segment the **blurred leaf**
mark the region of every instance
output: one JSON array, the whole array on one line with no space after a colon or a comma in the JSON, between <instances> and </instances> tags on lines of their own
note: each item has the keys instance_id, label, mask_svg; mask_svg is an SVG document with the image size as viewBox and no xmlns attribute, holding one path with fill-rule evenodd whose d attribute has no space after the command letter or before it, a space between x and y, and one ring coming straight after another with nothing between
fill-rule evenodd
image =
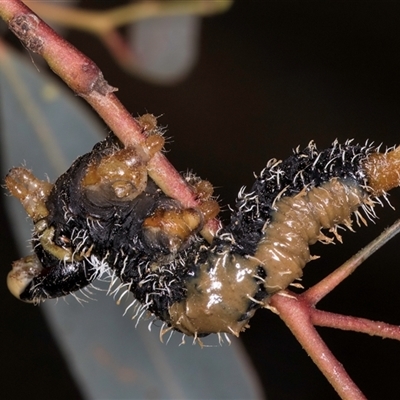
<instances>
[{"instance_id":1,"label":"blurred leaf","mask_svg":"<svg viewBox=\"0 0 400 400\"><path fill-rule=\"evenodd\" d=\"M216 347L203 349L193 345L178 346L182 335L174 334L168 346L160 342L157 326L149 333L146 322L141 321L135 330L135 324L128 316L122 317L123 309L103 293L94 293L95 300L82 306L70 295L66 301L47 301L42 307L73 374L85 396L90 399L108 398L119 399L125 398L134 399L152 398L175 399L211 398L215 399L262 398L261 391L252 369L239 343L234 338L231 346L218 346L217 336L213 335L211 339ZM81 101L45 74L36 71L33 64L10 50L0 52L0 97L2 128L2 165L4 170L24 162L38 177L43 178L48 172L52 181L69 166L77 156L90 150L94 143L99 140L102 129L85 111ZM21 253L26 253L26 242L30 236L30 229L25 213L17 200L7 196L7 207L13 219L13 224ZM106 291L108 285L100 282L98 286Z\"/></svg>"},{"instance_id":2,"label":"blurred leaf","mask_svg":"<svg viewBox=\"0 0 400 400\"><path fill-rule=\"evenodd\" d=\"M192 15L151 18L139 21L129 26L129 41L132 51L135 56L135 69L140 75L144 75L148 79L164 83L171 83L184 78L192 69L197 61L200 42L201 17Z\"/></svg>"}]
</instances>

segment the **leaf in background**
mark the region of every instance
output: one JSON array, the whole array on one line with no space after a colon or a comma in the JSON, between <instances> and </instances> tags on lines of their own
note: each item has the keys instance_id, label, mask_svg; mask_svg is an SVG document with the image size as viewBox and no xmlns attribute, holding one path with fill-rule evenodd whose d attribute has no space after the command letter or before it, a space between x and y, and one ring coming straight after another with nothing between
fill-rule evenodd
<instances>
[{"instance_id":1,"label":"leaf in background","mask_svg":"<svg viewBox=\"0 0 400 400\"><path fill-rule=\"evenodd\" d=\"M191 71L197 60L200 42L201 17L194 15L180 15L175 16L152 18L145 19L131 24L128 29L129 43L132 51L135 56L135 63L134 67L136 72L150 80L161 83L172 83L185 78L187 74Z\"/></svg>"},{"instance_id":2,"label":"leaf in background","mask_svg":"<svg viewBox=\"0 0 400 400\"><path fill-rule=\"evenodd\" d=\"M250 365L238 341L234 340L231 346L218 346L216 334L211 337L216 347L203 349L193 345L178 346L182 335L174 334L168 346L159 342L159 330L155 325L152 332L148 331L146 322L141 321L135 330L135 324L128 316L122 317L124 309L116 306L115 302L103 293L94 293L95 300L90 301L82 306L70 295L66 301L47 301L42 307L75 379L86 398L141 399L146 398L181 399L210 398L218 399L247 398L262 398L261 390ZM2 128L2 166L4 171L23 162L41 179L48 173L52 181L69 166L76 157L90 150L94 143L100 139L100 132L105 131L86 112L80 100L43 73L39 73L29 62L16 53L1 46L0 51L0 97ZM7 208L12 217L16 237L22 254L26 253L26 242L30 236L30 226L25 213L17 200L7 196ZM99 282L103 290L107 290L108 284Z\"/></svg>"}]
</instances>

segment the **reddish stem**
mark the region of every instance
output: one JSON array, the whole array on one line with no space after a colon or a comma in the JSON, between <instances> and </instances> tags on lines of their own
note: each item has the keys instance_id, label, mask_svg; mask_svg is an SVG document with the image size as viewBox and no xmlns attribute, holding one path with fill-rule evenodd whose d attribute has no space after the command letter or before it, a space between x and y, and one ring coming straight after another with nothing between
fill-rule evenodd
<instances>
[{"instance_id":1,"label":"reddish stem","mask_svg":"<svg viewBox=\"0 0 400 400\"><path fill-rule=\"evenodd\" d=\"M301 295L297 295L288 291L281 292L271 297L269 304L280 316L306 351L326 377L331 384L343 399L360 399L364 397L342 366L329 350L313 326L315 325L353 331L400 340L400 327L381 322L372 321L366 319L336 314L315 309L315 305L358 267L365 260L399 232L400 228L400 219L378 237L331 274Z\"/></svg>"},{"instance_id":2,"label":"reddish stem","mask_svg":"<svg viewBox=\"0 0 400 400\"><path fill-rule=\"evenodd\" d=\"M356 400L366 399L360 390L351 379L340 362L335 358L314 327L311 319L312 307L307 301L296 295L290 292L286 291L272 296L270 304L277 309L281 318L286 324L303 347L337 392L342 399Z\"/></svg>"},{"instance_id":3,"label":"reddish stem","mask_svg":"<svg viewBox=\"0 0 400 400\"><path fill-rule=\"evenodd\" d=\"M399 233L400 229L400 218L380 235L342 265L332 273L312 287L307 290L303 295L304 300L308 301L310 305L315 305L324 297L346 278L354 272L356 268L360 265L371 255L390 240L392 238Z\"/></svg>"},{"instance_id":4,"label":"reddish stem","mask_svg":"<svg viewBox=\"0 0 400 400\"><path fill-rule=\"evenodd\" d=\"M400 326L393 325L382 322L374 321L362 318L355 317L332 313L315 309L311 309L311 320L314 325L339 329L364 333L373 336L379 336L383 338L388 338L398 340L400 340Z\"/></svg>"},{"instance_id":5,"label":"reddish stem","mask_svg":"<svg viewBox=\"0 0 400 400\"><path fill-rule=\"evenodd\" d=\"M122 67L128 70L132 70L136 64L135 55L122 36L118 30L115 29L99 34L99 37L107 49L118 63Z\"/></svg>"}]
</instances>

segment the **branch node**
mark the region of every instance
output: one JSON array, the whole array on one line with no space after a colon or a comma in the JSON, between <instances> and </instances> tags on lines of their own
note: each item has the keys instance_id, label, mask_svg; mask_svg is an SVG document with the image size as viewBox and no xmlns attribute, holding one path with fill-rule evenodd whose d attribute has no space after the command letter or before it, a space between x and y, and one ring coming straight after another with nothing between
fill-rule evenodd
<instances>
[{"instance_id":1,"label":"branch node","mask_svg":"<svg viewBox=\"0 0 400 400\"><path fill-rule=\"evenodd\" d=\"M99 93L101 95L105 96L113 92L118 91L118 88L112 87L104 78L103 74L94 62L85 62L81 68L83 74L86 78L82 78L82 82L91 82L86 90L82 90L82 93L77 94L88 95L94 91Z\"/></svg>"}]
</instances>

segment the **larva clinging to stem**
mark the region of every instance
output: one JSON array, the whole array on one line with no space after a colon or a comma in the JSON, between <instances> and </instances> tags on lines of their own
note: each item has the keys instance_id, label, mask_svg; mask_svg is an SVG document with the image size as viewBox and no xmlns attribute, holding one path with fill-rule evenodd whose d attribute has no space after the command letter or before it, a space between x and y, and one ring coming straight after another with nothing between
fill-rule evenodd
<instances>
[{"instance_id":1,"label":"larva clinging to stem","mask_svg":"<svg viewBox=\"0 0 400 400\"><path fill-rule=\"evenodd\" d=\"M212 196L212 185L191 175L186 178L200 201L199 207L185 208L177 201L165 195L146 174L146 164L153 155L162 148L163 142L153 118L147 116L141 120L149 138L143 147L125 148L113 134L95 146L91 152L77 159L66 173L52 185L34 177L31 172L23 168L13 168L6 177L7 188L20 200L34 223L33 245L34 254L15 262L8 278L9 289L20 300L37 303L46 299L62 296L83 288L105 273L119 278L124 289L132 292L137 302L136 315L148 312L159 318L170 328L195 336L224 332L237 335L246 328L255 311L266 304L270 295L286 287L302 275L302 269L311 258L308 247L317 241L331 242L335 238L342 240L336 230L340 224L351 229L353 214L358 222L375 217L375 199L400 184L400 148L382 153L370 145L353 145L350 140L342 145L335 141L330 148L319 152L312 141L302 152L298 149L285 161L270 160L249 191L241 190L229 224L218 231L210 244L199 233L207 221L218 214L219 208ZM324 230L332 231L333 237L326 236Z\"/></svg>"}]
</instances>

